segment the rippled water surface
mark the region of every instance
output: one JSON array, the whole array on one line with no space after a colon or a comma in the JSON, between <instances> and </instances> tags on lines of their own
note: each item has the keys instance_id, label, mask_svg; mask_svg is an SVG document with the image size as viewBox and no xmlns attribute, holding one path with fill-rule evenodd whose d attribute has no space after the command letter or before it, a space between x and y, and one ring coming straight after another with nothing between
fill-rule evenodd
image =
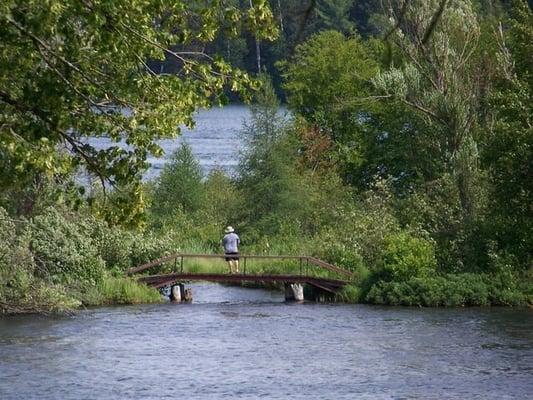
<instances>
[{"instance_id":1,"label":"rippled water surface","mask_svg":"<svg viewBox=\"0 0 533 400\"><path fill-rule=\"evenodd\" d=\"M152 167L148 172L149 177L156 176L172 153L184 142L190 145L204 172L206 173L214 168L220 168L231 174L235 169L238 163L239 153L244 147L243 138L243 124L250 119L249 107L237 105L230 105L222 108L214 108L197 112L194 119L196 124L194 130L182 129L182 135L176 139L170 139L159 141L165 152L165 157L160 159L152 158L149 161Z\"/></svg>"},{"instance_id":2,"label":"rippled water surface","mask_svg":"<svg viewBox=\"0 0 533 400\"><path fill-rule=\"evenodd\" d=\"M216 107L206 110L202 110L196 113L194 118L196 124L194 129L183 128L179 137L172 139L165 139L158 142L166 152L162 158L149 157L148 161L151 166L145 174L145 179L151 179L157 177L164 165L175 150L184 142L189 144L204 173L208 172L215 168L219 168L231 175L235 173L239 158L240 152L244 149L245 145L243 130L245 122L249 122L251 115L249 107L241 105L230 105L223 107ZM92 138L88 140L90 144L99 149L117 145L105 137L101 138ZM288 118L287 110L281 107L278 115Z\"/></svg>"},{"instance_id":3,"label":"rippled water surface","mask_svg":"<svg viewBox=\"0 0 533 400\"><path fill-rule=\"evenodd\" d=\"M192 304L164 304L91 309L66 318L26 316L0 319L0 399L258 399L528 399L533 392L533 313L526 309L481 308L452 309L386 308L360 305L286 304L281 293L208 284L193 285L195 300Z\"/></svg>"}]
</instances>

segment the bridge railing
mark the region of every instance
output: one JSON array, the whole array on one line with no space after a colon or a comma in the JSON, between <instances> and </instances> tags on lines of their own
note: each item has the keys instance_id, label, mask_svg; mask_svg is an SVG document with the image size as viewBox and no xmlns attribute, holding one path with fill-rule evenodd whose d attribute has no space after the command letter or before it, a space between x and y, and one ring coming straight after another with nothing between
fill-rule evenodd
<instances>
[{"instance_id":1,"label":"bridge railing","mask_svg":"<svg viewBox=\"0 0 533 400\"><path fill-rule=\"evenodd\" d=\"M260 274L278 272L278 274L285 273L297 274L303 276L331 276L347 278L352 276L351 272L314 257L308 256L274 255L243 255L239 255L240 263L240 274ZM191 272L212 272L214 270L204 271L196 264L191 263L191 259L199 259L224 260L226 255L220 254L198 254L178 253L162 257L126 271L128 275L144 272L155 267L160 267L164 266L167 271L184 273ZM227 272L227 268L225 262L221 263L217 262L220 272ZM278 265L281 261L285 265Z\"/></svg>"}]
</instances>

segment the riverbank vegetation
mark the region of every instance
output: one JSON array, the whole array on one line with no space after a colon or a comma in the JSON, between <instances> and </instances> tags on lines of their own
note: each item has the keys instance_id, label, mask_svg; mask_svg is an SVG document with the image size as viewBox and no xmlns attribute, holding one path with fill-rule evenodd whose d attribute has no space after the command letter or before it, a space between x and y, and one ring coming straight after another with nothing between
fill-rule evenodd
<instances>
[{"instance_id":1,"label":"riverbank vegetation","mask_svg":"<svg viewBox=\"0 0 533 400\"><path fill-rule=\"evenodd\" d=\"M532 13L527 1L388 1L384 9L368 5L360 27L350 15L350 2L318 2L313 32L294 34L291 55L254 79L228 69L226 79L238 89L253 89L252 117L243 127L242 136L247 145L233 176L215 168L205 176L187 144L177 149L155 182L141 182L148 154L160 154L156 141L190 118L195 108L212 103L223 87L218 70L206 68L186 76L150 74L143 60L157 56L151 53L125 53L142 80L175 80L153 99L131 92L128 106L141 114L95 113L93 99L106 99L109 82L68 81L78 67L67 64L55 52L72 51L68 56L76 58L83 49L64 49L50 38L46 48L35 41L32 25L11 10L9 27L0 32L13 50L32 45L34 58L41 61L39 74L29 77L33 64L25 66L16 80L11 69L2 68L0 83L0 186L0 309L2 313L64 311L83 305L159 301L158 293L123 277L126 269L173 252L219 253L221 232L226 225L236 226L242 239L242 252L250 254L310 254L355 272L353 282L339 294L340 301L415 306L531 305L533 301L532 117ZM82 136L109 134L133 146L131 152L120 146L102 150L85 147ZM80 167L108 184L81 188L77 178ZM281 116L275 86L284 93L290 114ZM200 260L188 266L198 272L222 267ZM173 33L169 38L184 52L194 44ZM164 108L171 98L188 107L186 111ZM133 83L128 76L119 75L123 96ZM257 33L274 40L276 26ZM281 34L269 47L283 40L289 26L286 21ZM271 13L265 11L265 25L274 24ZM331 10L336 7L337 15L338 23L331 23ZM83 104L87 119L77 118ZM268 10L266 2L258 2L258 10ZM101 57L114 52L106 45ZM10 65L5 51L0 61ZM255 268L281 268L257 264ZM62 86L51 91L51 82ZM23 82L35 82L34 90ZM88 64L87 71L101 68Z\"/></svg>"}]
</instances>

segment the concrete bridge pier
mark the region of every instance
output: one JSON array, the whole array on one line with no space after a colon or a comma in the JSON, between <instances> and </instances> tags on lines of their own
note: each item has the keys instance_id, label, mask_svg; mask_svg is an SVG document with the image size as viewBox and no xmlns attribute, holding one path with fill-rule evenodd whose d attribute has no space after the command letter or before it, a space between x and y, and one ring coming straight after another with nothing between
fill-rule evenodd
<instances>
[{"instance_id":1,"label":"concrete bridge pier","mask_svg":"<svg viewBox=\"0 0 533 400\"><path fill-rule=\"evenodd\" d=\"M185 293L185 289L184 284L178 283L171 286L170 295L169 294L170 301L177 302L181 302L184 294Z\"/></svg>"},{"instance_id":2,"label":"concrete bridge pier","mask_svg":"<svg viewBox=\"0 0 533 400\"><path fill-rule=\"evenodd\" d=\"M186 289L184 284L182 283L178 283L173 285L172 284L169 297L171 301L176 302L191 302L193 298L192 293L192 289L188 288Z\"/></svg>"},{"instance_id":3,"label":"concrete bridge pier","mask_svg":"<svg viewBox=\"0 0 533 400\"><path fill-rule=\"evenodd\" d=\"M285 301L290 301L303 302L304 300L304 289L303 284L299 283L285 283Z\"/></svg>"}]
</instances>

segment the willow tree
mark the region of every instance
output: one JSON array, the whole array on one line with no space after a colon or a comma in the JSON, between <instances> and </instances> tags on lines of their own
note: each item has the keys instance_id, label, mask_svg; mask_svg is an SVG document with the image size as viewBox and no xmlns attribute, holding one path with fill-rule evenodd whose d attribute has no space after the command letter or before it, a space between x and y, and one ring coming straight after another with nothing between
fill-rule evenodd
<instances>
[{"instance_id":1,"label":"willow tree","mask_svg":"<svg viewBox=\"0 0 533 400\"><path fill-rule=\"evenodd\" d=\"M204 46L213 40L221 28L237 36L242 29L250 30L260 38L273 38L276 34L271 13L264 0L256 0L253 7L243 10L227 5L224 0L67 0L3 0L0 5L0 162L0 185L3 189L27 185L28 177L36 174L61 175L82 167L102 181L117 187L127 185L132 189L134 209L142 203L139 183L149 155L161 156L162 152L157 139L178 135L180 125L192 126L194 110L222 101L225 86L239 92L254 87L255 83L247 74L235 69L218 57L212 57L204 52ZM150 68L150 60L161 60L165 58L173 58L180 67L175 74L163 74ZM90 145L86 138L106 135L115 144L103 149L98 149Z\"/></svg>"},{"instance_id":2,"label":"willow tree","mask_svg":"<svg viewBox=\"0 0 533 400\"><path fill-rule=\"evenodd\" d=\"M385 8L390 26L385 38L394 50L402 54L403 65L393 65L374 79L374 83L384 97L401 101L425 118L432 127L440 133L440 140L433 146L446 161L456 181L464 222L472 221L475 211L475 193L478 157L478 112L487 82L485 78L481 59L477 56L480 34L480 28L471 0L387 0Z\"/></svg>"},{"instance_id":3,"label":"willow tree","mask_svg":"<svg viewBox=\"0 0 533 400\"><path fill-rule=\"evenodd\" d=\"M512 2L513 8L509 19L498 29L497 38L500 74L495 83L495 90L490 100L494 119L490 127L491 134L483 159L487 168L491 186L489 202L490 208L490 216L487 221L492 227L491 231L499 248L494 250L503 250L500 255L517 257L515 264L520 265L526 270L531 267L531 251L533 244L533 157L533 13L526 0L516 0Z\"/></svg>"}]
</instances>

